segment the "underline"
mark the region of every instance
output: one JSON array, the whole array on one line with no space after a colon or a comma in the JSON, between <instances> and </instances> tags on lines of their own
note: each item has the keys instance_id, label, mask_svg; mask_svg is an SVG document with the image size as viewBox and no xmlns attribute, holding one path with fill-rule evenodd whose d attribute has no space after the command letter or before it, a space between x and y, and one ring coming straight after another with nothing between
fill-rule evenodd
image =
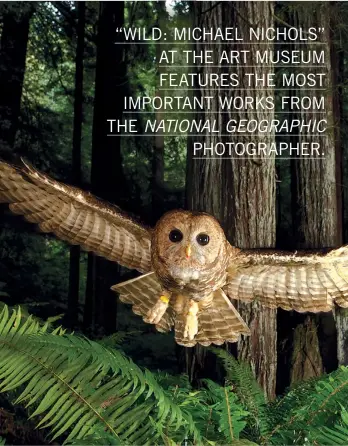
<instances>
[{"instance_id":1,"label":"underline","mask_svg":"<svg viewBox=\"0 0 348 446\"><path fill-rule=\"evenodd\" d=\"M182 65L160 64L159 63L160 67L164 67L181 68L183 67L188 68L202 68L209 67L226 68L224 67L233 68L241 68L239 67L248 68L271 68L275 67L298 68L326 68L326 65L300 65L302 64L294 65L288 65L280 62L278 63L274 63L271 65L242 65L244 64L232 65L227 64L225 65L213 65L209 64L201 65L188 65L184 64Z\"/></svg>"},{"instance_id":2,"label":"underline","mask_svg":"<svg viewBox=\"0 0 348 446\"><path fill-rule=\"evenodd\" d=\"M297 86L286 88L275 88L268 86L260 86L260 88L248 88L228 87L212 88L208 86L200 86L202 87L192 88L179 87L171 88L159 88L158 91L169 91L167 90L176 91L195 91L199 89L207 89L211 91L222 91L220 90L229 91L260 91L264 90L281 91L289 91L289 88L302 88L308 91L327 91L327 88L323 88L307 87L303 86L301 87Z\"/></svg>"},{"instance_id":3,"label":"underline","mask_svg":"<svg viewBox=\"0 0 348 446\"><path fill-rule=\"evenodd\" d=\"M229 159L233 159L238 160L236 159L243 160L273 160L280 159L284 160L284 159L288 160L295 159L318 160L322 160L326 158L322 157L304 157L306 156L298 157L284 157L280 156L274 157L263 157L257 156L253 158L254 157L197 157L193 156L192 158L193 160L197 159L202 160L210 160L215 159L213 160Z\"/></svg>"},{"instance_id":4,"label":"underline","mask_svg":"<svg viewBox=\"0 0 348 446\"><path fill-rule=\"evenodd\" d=\"M247 41L239 42L234 41L224 42L219 42L215 41L215 42L203 40L195 41L180 42L176 41L172 42L152 41L153 40L145 41L138 41L134 40L129 42L114 42L115 45L119 45L142 44L146 44L153 43L151 44L170 45L188 45L194 43L198 44L221 45L267 45L271 46L275 44L300 45L322 45L327 44L324 42L291 42L281 41L259 42L251 42Z\"/></svg>"},{"instance_id":5,"label":"underline","mask_svg":"<svg viewBox=\"0 0 348 446\"><path fill-rule=\"evenodd\" d=\"M138 110L125 111L122 113L127 114L141 114L161 112L163 114L194 114L200 112L207 113L212 111L216 114L238 114L244 111L250 113L257 113L260 111L275 111L273 110L251 110L229 111L220 111L206 110L200 109L196 111L188 111L182 110L172 111L168 111L161 109L153 110L155 109L147 111L136 111ZM286 111L282 112L282 110L276 113L283 114L301 114L305 113L316 114L324 114L328 112L326 110L320 111L302 110L297 111Z\"/></svg>"},{"instance_id":6,"label":"underline","mask_svg":"<svg viewBox=\"0 0 348 446\"><path fill-rule=\"evenodd\" d=\"M121 134L123 133L117 134L107 134L107 136L127 136L142 137L165 136L175 137L179 136L188 137L186 136L195 137L201 137L209 135L209 136L224 137L231 137L238 136L239 138L248 137L261 137L268 136L270 132L266 132L263 134L245 133L241 133L235 134L237 133L223 134L212 133L192 134L185 133L177 134L170 134L158 132L154 134ZM295 137L301 137L299 136L308 137L327 137L330 135L324 134L317 135L315 134L292 134L290 133L286 134L280 133L276 133L271 136Z\"/></svg>"}]
</instances>

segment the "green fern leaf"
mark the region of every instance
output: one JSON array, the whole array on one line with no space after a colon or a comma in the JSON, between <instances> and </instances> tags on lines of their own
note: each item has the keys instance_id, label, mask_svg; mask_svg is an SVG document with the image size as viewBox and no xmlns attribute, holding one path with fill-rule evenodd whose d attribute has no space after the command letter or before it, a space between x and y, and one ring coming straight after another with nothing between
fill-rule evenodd
<instances>
[{"instance_id":1,"label":"green fern leaf","mask_svg":"<svg viewBox=\"0 0 348 446\"><path fill-rule=\"evenodd\" d=\"M140 369L120 351L111 349L103 345L75 335L67 335L60 328L49 333L49 325L42 326L30 317L23 319L20 310L13 310L11 316L6 305L0 315L0 391L21 389L17 401L29 407L35 405L35 410L31 413L30 418L41 417L38 427L50 428L53 440L64 434L67 436L66 442L80 441L91 436L96 429L101 429L119 443L161 443L162 432L169 432L173 441L180 442L187 436L194 438L196 442L200 440L200 434L190 414L174 402L149 371Z\"/></svg>"}]
</instances>

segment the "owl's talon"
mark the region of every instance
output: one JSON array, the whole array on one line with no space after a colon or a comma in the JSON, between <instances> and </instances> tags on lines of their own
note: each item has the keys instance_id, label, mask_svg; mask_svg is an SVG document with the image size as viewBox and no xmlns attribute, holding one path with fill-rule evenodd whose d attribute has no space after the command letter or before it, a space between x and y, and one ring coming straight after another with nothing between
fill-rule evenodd
<instances>
[{"instance_id":1,"label":"owl's talon","mask_svg":"<svg viewBox=\"0 0 348 446\"><path fill-rule=\"evenodd\" d=\"M148 313L146 318L146 322L153 324L158 324L162 318L168 307L170 298L171 297L166 294L162 294L156 303L153 307Z\"/></svg>"},{"instance_id":2,"label":"owl's talon","mask_svg":"<svg viewBox=\"0 0 348 446\"><path fill-rule=\"evenodd\" d=\"M193 301L190 301L187 315L186 317L184 333L184 337L190 339L188 340L193 340L195 336L198 332L198 319L197 315L199 308L197 302Z\"/></svg>"}]
</instances>

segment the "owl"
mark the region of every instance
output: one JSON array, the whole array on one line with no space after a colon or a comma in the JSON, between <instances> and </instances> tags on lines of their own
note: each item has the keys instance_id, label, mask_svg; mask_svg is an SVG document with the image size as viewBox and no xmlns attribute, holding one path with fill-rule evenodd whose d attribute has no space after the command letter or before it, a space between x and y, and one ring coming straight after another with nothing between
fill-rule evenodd
<instances>
[{"instance_id":1,"label":"owl","mask_svg":"<svg viewBox=\"0 0 348 446\"><path fill-rule=\"evenodd\" d=\"M159 220L154 229L148 228L133 219L119 209L77 188L60 183L39 172L24 162L21 168L0 161L0 203L8 203L11 211L38 225L41 231L53 233L59 238L128 268L137 270L143 275L111 287L119 294L121 301L132 305L132 310L146 322L154 325L159 332L166 332L174 329L176 342L188 348L198 343L205 346L237 341L239 336L249 334L249 329L232 303L231 299L250 303L256 301L267 307L304 312L330 311L335 304L348 308L348 248L344 247L326 252L302 252L288 253L266 250L242 250L230 245L218 221L210 214L180 210L168 212Z\"/></svg>"}]
</instances>

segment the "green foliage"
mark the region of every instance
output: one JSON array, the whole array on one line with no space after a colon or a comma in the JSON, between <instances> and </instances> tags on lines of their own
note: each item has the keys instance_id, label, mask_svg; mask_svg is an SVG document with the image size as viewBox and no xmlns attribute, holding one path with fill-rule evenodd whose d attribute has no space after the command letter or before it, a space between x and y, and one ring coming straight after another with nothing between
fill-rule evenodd
<instances>
[{"instance_id":1,"label":"green foliage","mask_svg":"<svg viewBox=\"0 0 348 446\"><path fill-rule=\"evenodd\" d=\"M0 438L0 446L1 446L5 445L5 441L1 436Z\"/></svg>"},{"instance_id":2,"label":"green foliage","mask_svg":"<svg viewBox=\"0 0 348 446\"><path fill-rule=\"evenodd\" d=\"M204 380L200 389L193 389L185 376L177 376L161 373L155 374L140 368L119 349L112 348L116 342L120 342L124 337L112 336L98 343L66 332L60 327L53 329L50 322L43 323L27 314L22 314L20 308L11 312L4 304L0 316L0 392L16 395L15 404L24 404L31 419L38 419L38 426L51 432L51 440L60 439L66 444L180 444L185 441L187 445L196 444L263 444L348 444L348 413L346 407L348 395L348 367L342 367L329 375L298 384L273 402L267 402L249 367L236 361L231 355L221 349L213 349L223 362L226 373L226 384L222 386L210 380Z\"/></svg>"},{"instance_id":3,"label":"green foliage","mask_svg":"<svg viewBox=\"0 0 348 446\"><path fill-rule=\"evenodd\" d=\"M218 430L222 433L222 437L223 443L232 444L237 439L239 439L240 435L247 423L248 412L244 410L242 405L238 398L237 394L233 392L232 387L227 385L223 387L209 380L205 380L209 392L208 394L211 400L210 408L211 412L211 416L215 425L218 426Z\"/></svg>"},{"instance_id":4,"label":"green foliage","mask_svg":"<svg viewBox=\"0 0 348 446\"><path fill-rule=\"evenodd\" d=\"M327 445L346 445L348 441L348 413L344 406L341 406L341 417L340 422L333 427L334 428L323 427L322 432L317 436L317 440L321 443Z\"/></svg>"},{"instance_id":5,"label":"green foliage","mask_svg":"<svg viewBox=\"0 0 348 446\"><path fill-rule=\"evenodd\" d=\"M331 374L297 384L273 402L267 402L249 367L236 361L233 357L223 350L214 349L215 353L222 359L226 373L227 381L231 383L240 402L247 411L246 425L241 435L257 443L266 445L273 444L348 444L348 414L345 408L348 395L348 367L341 367Z\"/></svg>"},{"instance_id":6,"label":"green foliage","mask_svg":"<svg viewBox=\"0 0 348 446\"><path fill-rule=\"evenodd\" d=\"M236 393L244 408L247 408L248 412L248 422L245 431L248 438L260 438L263 432L267 430L268 422L266 412L265 414L267 400L263 391L257 382L249 365L239 362L229 353L221 349L212 349L217 356L221 359L226 373L227 382L232 385L235 393Z\"/></svg>"},{"instance_id":7,"label":"green foliage","mask_svg":"<svg viewBox=\"0 0 348 446\"><path fill-rule=\"evenodd\" d=\"M62 435L66 436L66 442L83 440L97 432L105 432L117 442L125 443L152 444L162 443L164 437L168 436L175 441L182 441L187 435L198 440L200 436L190 414L173 402L158 384L154 376L147 370L142 371L119 351L110 349L98 343L76 336L67 334L60 327L50 332L48 323L42 326L31 317L23 320L19 309L9 313L6 305L0 316L0 391L5 392L16 390L20 392L15 403L24 403L30 413L30 418L41 417L37 427L45 427L51 430L52 440Z\"/></svg>"},{"instance_id":8,"label":"green foliage","mask_svg":"<svg viewBox=\"0 0 348 446\"><path fill-rule=\"evenodd\" d=\"M340 421L342 406L345 406L348 396L348 368L343 366L334 372L316 379L302 383L291 389L281 398L269 407L269 418L273 427L268 434L264 436L264 442L274 444L287 443L291 440L296 443L301 443L307 440L316 443L320 443L321 432L323 427L332 428Z\"/></svg>"}]
</instances>

